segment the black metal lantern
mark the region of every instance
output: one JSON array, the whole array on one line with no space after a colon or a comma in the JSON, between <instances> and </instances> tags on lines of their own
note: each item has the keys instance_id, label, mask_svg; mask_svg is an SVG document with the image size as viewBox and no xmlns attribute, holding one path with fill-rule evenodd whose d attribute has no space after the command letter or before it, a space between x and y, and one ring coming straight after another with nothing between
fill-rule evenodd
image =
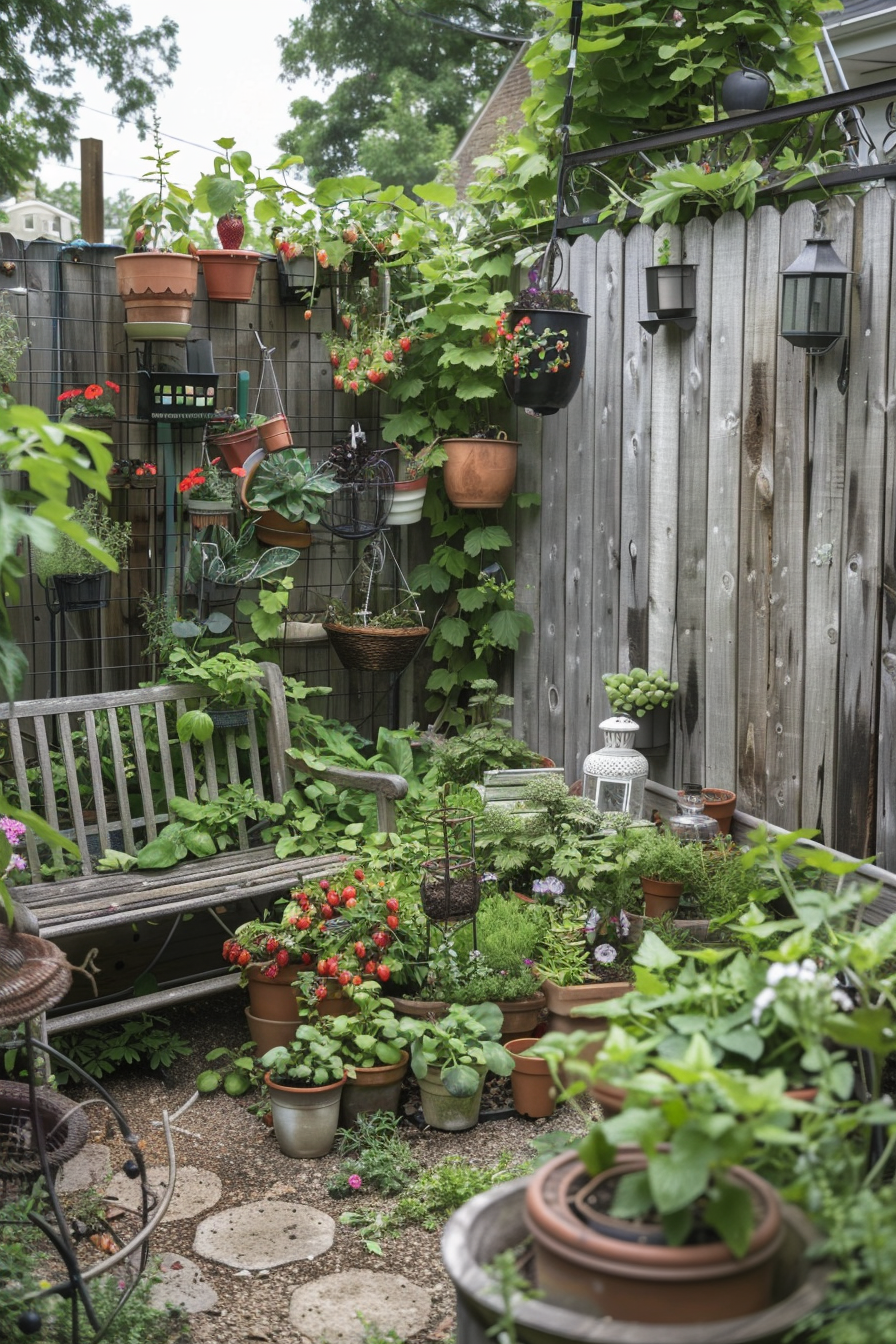
<instances>
[{"instance_id":1,"label":"black metal lantern","mask_svg":"<svg viewBox=\"0 0 896 1344\"><path fill-rule=\"evenodd\" d=\"M730 118L764 111L774 94L774 86L769 76L759 69L743 65L740 69L729 74L722 83L721 99L724 110Z\"/></svg>"},{"instance_id":2,"label":"black metal lantern","mask_svg":"<svg viewBox=\"0 0 896 1344\"><path fill-rule=\"evenodd\" d=\"M824 353L834 345L843 333L846 283L850 271L838 255L829 239L814 238L807 240L801 255L782 273L781 336L795 346L816 354Z\"/></svg>"},{"instance_id":3,"label":"black metal lantern","mask_svg":"<svg viewBox=\"0 0 896 1344\"><path fill-rule=\"evenodd\" d=\"M646 267L647 308L654 316L639 323L648 332L655 333L661 324L671 322L683 330L692 330L696 324L696 264L668 264Z\"/></svg>"}]
</instances>

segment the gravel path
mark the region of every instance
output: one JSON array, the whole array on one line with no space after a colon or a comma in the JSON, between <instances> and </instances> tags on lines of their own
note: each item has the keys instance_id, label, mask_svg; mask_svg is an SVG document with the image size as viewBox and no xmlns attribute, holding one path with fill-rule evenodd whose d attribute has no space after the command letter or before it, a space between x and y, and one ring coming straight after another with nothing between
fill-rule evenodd
<instances>
[{"instance_id":1,"label":"gravel path","mask_svg":"<svg viewBox=\"0 0 896 1344\"><path fill-rule=\"evenodd\" d=\"M223 1344L224 1340L276 1341L280 1344L322 1344L323 1335L304 1335L288 1324L289 1301L295 1289L323 1276L361 1269L400 1274L429 1293L433 1309L426 1327L412 1337L416 1344L431 1344L451 1338L455 1292L440 1260L439 1234L414 1227L398 1240L385 1240L383 1258L368 1254L355 1231L339 1224L339 1215L348 1210L390 1205L361 1191L355 1199L335 1201L328 1196L326 1186L341 1165L338 1156L294 1161L281 1155L271 1129L248 1111L248 1101L217 1093L203 1097L178 1120L174 1138L178 1165L212 1173L220 1179L221 1197L211 1213L267 1198L308 1205L332 1218L337 1226L331 1248L315 1258L252 1273L222 1266L193 1252L196 1228L210 1211L165 1220L153 1237L152 1252L190 1259L219 1297L215 1308L192 1316L195 1344ZM172 1029L192 1043L193 1054L178 1061L166 1074L123 1069L106 1082L136 1133L144 1140L147 1166L167 1166L162 1130L153 1124L165 1107L171 1115L190 1097L207 1052L217 1046L239 1047L246 1035L242 993L178 1008L166 1014ZM574 1129L576 1117L564 1106L548 1121L528 1121L516 1116L486 1121L466 1133L450 1134L419 1128L409 1120L400 1126L422 1167L429 1168L449 1154L458 1154L475 1166L490 1166L505 1152L516 1162L531 1158L530 1138L552 1129ZM91 1107L91 1142L109 1146L113 1171L120 1171L128 1153L99 1107ZM497 1079L485 1105L510 1104L509 1084ZM402 1096L405 1109L415 1110L416 1084ZM344 1303L345 1315L353 1317L351 1302Z\"/></svg>"}]
</instances>

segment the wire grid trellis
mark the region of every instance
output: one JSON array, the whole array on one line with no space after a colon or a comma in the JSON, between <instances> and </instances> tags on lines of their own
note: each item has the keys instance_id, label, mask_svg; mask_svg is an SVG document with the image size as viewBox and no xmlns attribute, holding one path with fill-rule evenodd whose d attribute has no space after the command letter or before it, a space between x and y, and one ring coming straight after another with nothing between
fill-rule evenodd
<instances>
[{"instance_id":1,"label":"wire grid trellis","mask_svg":"<svg viewBox=\"0 0 896 1344\"><path fill-rule=\"evenodd\" d=\"M158 613L193 601L183 592L182 567L187 521L178 483L200 460L204 423L151 422L138 417L137 346L126 339L113 269L117 248L100 246L71 249L47 240L24 246L4 235L3 250L13 269L0 278L31 347L22 357L13 393L19 402L35 404L55 419L60 391L110 377L120 385L119 414L109 427L112 458L154 462L158 474L140 487L133 480L113 490L107 508L113 518L132 522L133 538L126 566L109 580L109 604L103 609L52 612L34 574L27 575L10 617L30 668L21 699L127 689L158 673L158 662L149 646L142 602ZM218 379L217 408L237 404L237 371L248 369L252 385L276 378L277 396L315 461L324 461L341 426L327 356L318 334L328 326L329 312L324 304L309 326L301 312L280 303L274 260L263 260L252 301L241 305L207 304L202 291L194 305L192 337L211 339ZM273 649L285 671L312 686L332 687L326 713L350 721L368 738L393 717L390 688L370 675L346 672L325 643L296 642L286 637ZM283 633L311 612L321 614L330 595L341 591L358 558L352 543L315 527L313 544L290 572L294 581ZM233 606L239 635L251 639L251 629ZM85 488L75 485L70 502L83 503Z\"/></svg>"}]
</instances>

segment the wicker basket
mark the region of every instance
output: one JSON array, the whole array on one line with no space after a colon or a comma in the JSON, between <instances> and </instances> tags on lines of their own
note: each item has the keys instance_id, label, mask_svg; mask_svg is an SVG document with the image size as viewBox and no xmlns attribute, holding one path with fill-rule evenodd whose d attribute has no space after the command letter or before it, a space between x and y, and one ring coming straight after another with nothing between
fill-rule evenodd
<instances>
[{"instance_id":1,"label":"wicker basket","mask_svg":"<svg viewBox=\"0 0 896 1344\"><path fill-rule=\"evenodd\" d=\"M15 1026L50 1009L62 999L71 985L71 971L64 953L54 943L39 937L12 931L3 924L0 928L0 1027Z\"/></svg>"},{"instance_id":2,"label":"wicker basket","mask_svg":"<svg viewBox=\"0 0 896 1344\"><path fill-rule=\"evenodd\" d=\"M352 627L333 622L323 624L331 644L344 667L372 671L401 671L408 665L430 632L429 627L423 626L408 628L387 629L376 627Z\"/></svg>"},{"instance_id":3,"label":"wicker basket","mask_svg":"<svg viewBox=\"0 0 896 1344\"><path fill-rule=\"evenodd\" d=\"M450 855L447 860L443 858L425 860L422 865L424 874L420 887L422 908L428 919L441 923L472 918L477 912L480 902L480 881L472 859L457 855Z\"/></svg>"},{"instance_id":4,"label":"wicker basket","mask_svg":"<svg viewBox=\"0 0 896 1344\"><path fill-rule=\"evenodd\" d=\"M29 1088L26 1083L0 1082L0 1201L10 1200L27 1190L41 1173L39 1133L42 1137L49 1165L55 1169L76 1155L84 1145L88 1136L88 1124L85 1111L49 1088L41 1087L35 1089L36 1124L31 1109Z\"/></svg>"}]
</instances>

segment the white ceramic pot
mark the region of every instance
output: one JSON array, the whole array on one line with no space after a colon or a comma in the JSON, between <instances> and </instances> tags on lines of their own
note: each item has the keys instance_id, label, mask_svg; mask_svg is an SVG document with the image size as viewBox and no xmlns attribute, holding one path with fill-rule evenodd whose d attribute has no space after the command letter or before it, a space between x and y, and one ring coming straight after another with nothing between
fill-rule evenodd
<instances>
[{"instance_id":1,"label":"white ceramic pot","mask_svg":"<svg viewBox=\"0 0 896 1344\"><path fill-rule=\"evenodd\" d=\"M393 501L385 521L385 526L406 526L421 522L428 480L428 476L415 480L395 483Z\"/></svg>"}]
</instances>

